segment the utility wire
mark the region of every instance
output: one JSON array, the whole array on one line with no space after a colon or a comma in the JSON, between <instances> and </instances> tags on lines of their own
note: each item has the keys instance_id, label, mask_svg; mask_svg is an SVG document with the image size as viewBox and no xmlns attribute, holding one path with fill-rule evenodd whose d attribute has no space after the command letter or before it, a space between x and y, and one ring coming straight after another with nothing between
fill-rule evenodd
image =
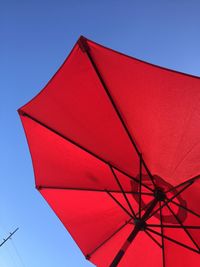
<instances>
[{"instance_id":1,"label":"utility wire","mask_svg":"<svg viewBox=\"0 0 200 267\"><path fill-rule=\"evenodd\" d=\"M16 246L13 240L11 238L11 242L15 251L16 254L22 267L26 267L22 258L19 252L19 251Z\"/></svg>"}]
</instances>

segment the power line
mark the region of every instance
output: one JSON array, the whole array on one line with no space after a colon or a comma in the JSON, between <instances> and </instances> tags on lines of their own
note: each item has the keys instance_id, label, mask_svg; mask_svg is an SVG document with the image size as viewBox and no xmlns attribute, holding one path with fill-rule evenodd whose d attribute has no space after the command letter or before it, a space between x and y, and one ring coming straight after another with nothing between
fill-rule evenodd
<instances>
[{"instance_id":1,"label":"power line","mask_svg":"<svg viewBox=\"0 0 200 267\"><path fill-rule=\"evenodd\" d=\"M19 228L16 228L13 232L12 231L6 239L3 239L3 241L0 245L0 247L4 245L9 239L11 239L12 236L16 233Z\"/></svg>"}]
</instances>

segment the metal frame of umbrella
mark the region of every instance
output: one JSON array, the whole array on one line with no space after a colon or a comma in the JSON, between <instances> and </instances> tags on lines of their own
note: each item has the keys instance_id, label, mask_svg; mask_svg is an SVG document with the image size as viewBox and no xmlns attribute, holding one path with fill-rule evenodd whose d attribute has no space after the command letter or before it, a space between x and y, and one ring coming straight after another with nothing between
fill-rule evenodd
<instances>
[{"instance_id":1,"label":"metal frame of umbrella","mask_svg":"<svg viewBox=\"0 0 200 267\"><path fill-rule=\"evenodd\" d=\"M173 196L169 200L166 196L166 192L163 191L162 188L157 188L153 177L144 161L142 156L137 147L117 107L97 67L93 59L90 54L89 49L85 40L83 36L79 41L79 44L81 48L87 55L99 79L109 98L111 103L117 114L128 136L140 159L140 176L138 181L139 185L139 206L138 217L132 208L130 203L121 185L119 180L113 170L112 166L109 163L109 165L117 183L132 213L131 215L127 210L113 197L111 193L107 192L114 201L133 219L135 226L133 230L117 254L110 266L111 267L117 266L126 251L132 242L139 232L139 231L144 230L151 238L155 240L149 232L153 233L162 237L162 244L159 244L163 251L163 258L164 256L164 244L163 239L165 238L177 244L200 254L200 248L191 235L187 229L200 229L200 226L191 226L193 225L184 226L181 221L176 215L167 203L171 203L178 205L176 202L172 202L175 198L190 186L192 185L195 179L199 179L199 176L191 179L184 183L184 187ZM155 198L148 206L142 217L141 215L141 197L142 193L141 190L142 186L146 186L142 182L142 166L144 166L155 189L154 188L153 194ZM184 244L164 235L163 232L163 227L174 228L183 228L186 233L196 247L196 250L190 247L185 245ZM180 224L179 226L169 225L165 226L162 221L162 208L167 206L170 211ZM160 210L160 225L155 225L147 224L149 218L158 212ZM161 234L155 230L149 229L150 225L152 227L161 227ZM180 207L194 214L195 213L194 212L188 209L184 206ZM155 206L159 203L160 207L154 210ZM174 190L175 188L171 188L168 192ZM176 187L176 189L183 185L181 184ZM200 217L196 212L195 215Z\"/></svg>"}]
</instances>

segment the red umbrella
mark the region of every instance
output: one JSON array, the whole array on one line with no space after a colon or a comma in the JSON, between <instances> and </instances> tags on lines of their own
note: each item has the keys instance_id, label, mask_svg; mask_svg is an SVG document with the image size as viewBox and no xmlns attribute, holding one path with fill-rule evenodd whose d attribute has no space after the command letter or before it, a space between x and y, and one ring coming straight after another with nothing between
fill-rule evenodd
<instances>
[{"instance_id":1,"label":"red umbrella","mask_svg":"<svg viewBox=\"0 0 200 267\"><path fill-rule=\"evenodd\" d=\"M28 141L34 167L36 187L52 208L70 233L88 260L100 267L107 266L186 267L200 264L200 163L200 78L159 67L128 56L104 47L81 36L72 51L58 71L39 94L19 110Z\"/></svg>"}]
</instances>

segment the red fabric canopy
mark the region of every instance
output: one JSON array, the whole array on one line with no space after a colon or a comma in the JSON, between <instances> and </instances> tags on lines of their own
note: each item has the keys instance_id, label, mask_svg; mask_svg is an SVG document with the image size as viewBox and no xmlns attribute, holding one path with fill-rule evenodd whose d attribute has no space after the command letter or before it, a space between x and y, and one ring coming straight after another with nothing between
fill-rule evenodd
<instances>
[{"instance_id":1,"label":"red fabric canopy","mask_svg":"<svg viewBox=\"0 0 200 267\"><path fill-rule=\"evenodd\" d=\"M168 267L188 267L200 261L199 253L200 239L200 183L198 177L200 173L200 107L199 103L200 93L200 79L195 77L159 67L119 53L81 37L62 66L39 94L19 110L31 152L35 174L36 186L71 234L86 257L97 266L108 266L121 248L126 252L118 266L123 266ZM149 226L141 231L129 245L129 249L124 249L124 243L136 224L134 219L143 218ZM165 194L165 200L158 198L156 205L148 210L147 206L155 199L155 188L161 188Z\"/></svg>"}]
</instances>

